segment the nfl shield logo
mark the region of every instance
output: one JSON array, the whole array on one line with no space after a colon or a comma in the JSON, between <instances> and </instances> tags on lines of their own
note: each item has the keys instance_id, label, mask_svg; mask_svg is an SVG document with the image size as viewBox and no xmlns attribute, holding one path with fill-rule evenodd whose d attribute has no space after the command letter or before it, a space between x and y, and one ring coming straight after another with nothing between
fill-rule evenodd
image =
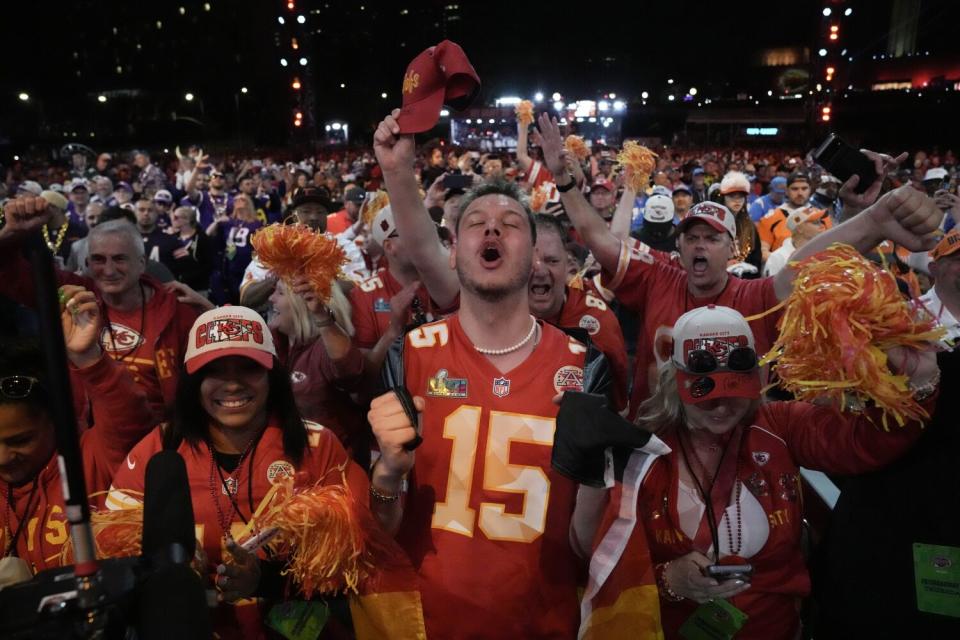
<instances>
[{"instance_id":1,"label":"nfl shield logo","mask_svg":"<svg viewBox=\"0 0 960 640\"><path fill-rule=\"evenodd\" d=\"M493 394L498 397L502 398L509 394L510 388L510 380L502 377L494 379L493 384Z\"/></svg>"}]
</instances>

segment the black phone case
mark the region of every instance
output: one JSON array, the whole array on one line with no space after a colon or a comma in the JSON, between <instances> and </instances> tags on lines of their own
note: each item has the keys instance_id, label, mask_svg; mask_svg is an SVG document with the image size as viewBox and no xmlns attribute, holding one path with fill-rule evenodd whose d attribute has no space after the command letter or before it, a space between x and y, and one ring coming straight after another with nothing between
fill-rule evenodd
<instances>
[{"instance_id":1,"label":"black phone case","mask_svg":"<svg viewBox=\"0 0 960 640\"><path fill-rule=\"evenodd\" d=\"M827 139L814 153L814 158L817 163L843 182L847 181L850 177L856 174L861 178L854 192L863 193L874 183L877 177L873 162L857 149L848 144L832 133Z\"/></svg>"}]
</instances>

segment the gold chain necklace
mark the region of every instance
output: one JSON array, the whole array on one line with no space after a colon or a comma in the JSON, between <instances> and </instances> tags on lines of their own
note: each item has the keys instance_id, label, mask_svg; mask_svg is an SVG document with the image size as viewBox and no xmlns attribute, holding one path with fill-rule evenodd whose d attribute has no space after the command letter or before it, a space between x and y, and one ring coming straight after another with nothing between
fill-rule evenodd
<instances>
[{"instance_id":1,"label":"gold chain necklace","mask_svg":"<svg viewBox=\"0 0 960 640\"><path fill-rule=\"evenodd\" d=\"M57 232L55 240L51 240L48 227L47 223L42 228L46 244L50 250L55 256L58 252L63 242L68 228L71 215L69 211L65 211L65 220Z\"/></svg>"}]
</instances>

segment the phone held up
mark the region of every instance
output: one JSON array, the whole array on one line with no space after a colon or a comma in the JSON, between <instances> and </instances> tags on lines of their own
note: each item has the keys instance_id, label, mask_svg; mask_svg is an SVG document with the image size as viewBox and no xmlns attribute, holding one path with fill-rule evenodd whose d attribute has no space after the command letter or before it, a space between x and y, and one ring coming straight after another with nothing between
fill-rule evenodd
<instances>
[{"instance_id":1,"label":"phone held up","mask_svg":"<svg viewBox=\"0 0 960 640\"><path fill-rule=\"evenodd\" d=\"M860 179L858 184L854 191L858 193L864 193L876 180L877 176L874 164L867 156L832 133L814 152L813 157L817 164L824 168L844 183L854 174L858 175Z\"/></svg>"}]
</instances>

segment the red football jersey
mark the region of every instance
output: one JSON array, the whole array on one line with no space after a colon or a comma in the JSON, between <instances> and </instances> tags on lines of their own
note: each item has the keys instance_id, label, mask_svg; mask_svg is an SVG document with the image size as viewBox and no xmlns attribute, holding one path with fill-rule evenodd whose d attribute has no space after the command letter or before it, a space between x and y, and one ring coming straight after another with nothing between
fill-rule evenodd
<instances>
[{"instance_id":1,"label":"red football jersey","mask_svg":"<svg viewBox=\"0 0 960 640\"><path fill-rule=\"evenodd\" d=\"M622 411L627 405L628 371L628 362L624 339L618 319L603 299L592 291L567 287L565 302L561 310L559 318L554 324L562 328L578 328L586 330L596 348L604 354L611 368L614 378L614 386L610 393L617 409Z\"/></svg>"},{"instance_id":2,"label":"red football jersey","mask_svg":"<svg viewBox=\"0 0 960 640\"><path fill-rule=\"evenodd\" d=\"M310 486L318 482L322 484L341 484L346 474L348 484L354 496L365 502L369 488L367 477L357 466L349 461L343 448L332 431L314 423L306 422L310 443L298 468L284 453L281 428L272 424L267 427L257 444L232 475L222 472L235 492L236 504L244 519L249 519L273 484L284 477L295 476L297 486ZM198 541L207 555L211 584L216 567L228 554L224 547L223 521L229 521L230 530L237 536L245 526L241 516L236 513L217 473L211 451L204 441L193 447L184 440L177 449L186 464ZM135 446L115 473L106 506L112 510L139 506L144 488L145 469L150 458L163 448L161 430L157 428ZM258 599L245 599L232 604L220 604L214 613L214 626L219 638L265 638ZM213 497L219 502L219 511Z\"/></svg>"},{"instance_id":3,"label":"red football jersey","mask_svg":"<svg viewBox=\"0 0 960 640\"><path fill-rule=\"evenodd\" d=\"M635 416L639 404L651 395L650 384L656 384L656 356L654 350L654 340L657 330L662 327L672 328L676 320L687 311L710 304L733 308L746 317L764 312L778 304L772 278L754 279L728 278L726 286L719 295L706 298L696 298L689 293L687 272L677 264L661 258L668 254L653 255L647 246L632 238L622 244L617 274L602 273L602 286L615 292L617 298L628 308L638 313L642 323L637 334L634 377L630 400L630 417ZM775 326L782 312L775 312L751 323L758 355L763 355L769 350L778 334Z\"/></svg>"},{"instance_id":4,"label":"red football jersey","mask_svg":"<svg viewBox=\"0 0 960 640\"><path fill-rule=\"evenodd\" d=\"M569 545L569 528L577 485L554 471L550 463L558 407L551 400L559 391L583 389L586 347L549 324L542 325L542 338L530 357L514 369L503 374L475 350L455 316L423 326L407 334L403 345L402 372L394 360L388 360L387 378L401 380L412 395L423 396L427 403L421 418L423 442L417 450L415 465L408 479L403 519L397 538L418 571L428 638L575 638L578 621L578 563Z\"/></svg>"},{"instance_id":5,"label":"red football jersey","mask_svg":"<svg viewBox=\"0 0 960 640\"><path fill-rule=\"evenodd\" d=\"M352 319L355 329L354 342L360 349L372 349L389 326L391 314L390 299L402 290L403 286L391 275L387 268L380 270L373 276L361 282L351 289L349 297L352 309ZM456 304L452 309L441 310L431 299L425 286L421 285L416 294L428 321L432 321L456 310Z\"/></svg>"}]
</instances>

